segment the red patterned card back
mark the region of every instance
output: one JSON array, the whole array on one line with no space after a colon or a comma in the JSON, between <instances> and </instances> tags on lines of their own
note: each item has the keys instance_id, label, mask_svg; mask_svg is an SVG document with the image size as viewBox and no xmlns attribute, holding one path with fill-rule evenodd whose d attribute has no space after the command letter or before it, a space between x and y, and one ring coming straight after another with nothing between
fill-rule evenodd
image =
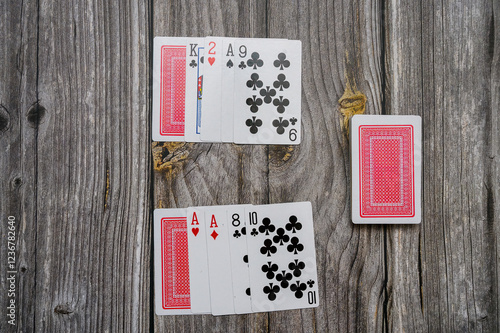
<instances>
[{"instance_id":1,"label":"red patterned card back","mask_svg":"<svg viewBox=\"0 0 500 333\"><path fill-rule=\"evenodd\" d=\"M186 71L186 46L166 45L161 48L161 68L160 91L160 134L168 136L182 136L184 133L185 119L185 93Z\"/></svg>"},{"instance_id":2,"label":"red patterned card back","mask_svg":"<svg viewBox=\"0 0 500 333\"><path fill-rule=\"evenodd\" d=\"M162 305L164 309L190 309L190 292L189 269L189 262L188 243L186 217L161 218L161 252L162 274Z\"/></svg>"},{"instance_id":3,"label":"red patterned card back","mask_svg":"<svg viewBox=\"0 0 500 333\"><path fill-rule=\"evenodd\" d=\"M413 142L414 133L412 125L397 125L393 126L385 125L363 125L359 127L360 187L360 216L365 218L376 217L411 217L415 215L414 159Z\"/></svg>"}]
</instances>

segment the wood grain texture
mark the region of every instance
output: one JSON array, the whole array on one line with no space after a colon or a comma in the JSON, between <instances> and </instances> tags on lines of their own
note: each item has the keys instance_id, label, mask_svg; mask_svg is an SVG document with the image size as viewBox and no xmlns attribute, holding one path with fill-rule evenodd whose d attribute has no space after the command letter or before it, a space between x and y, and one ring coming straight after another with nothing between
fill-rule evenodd
<instances>
[{"instance_id":1,"label":"wood grain texture","mask_svg":"<svg viewBox=\"0 0 500 333\"><path fill-rule=\"evenodd\" d=\"M423 296L423 310L427 328L454 331L498 331L498 291L495 285L497 276L494 252L498 245L495 238L495 225L499 221L494 209L498 198L493 197L493 189L498 189L499 179L490 165L499 163L491 160L490 148L494 149L499 137L498 130L492 131L499 115L499 108L493 105L492 79L498 78L498 59L494 62L493 55L500 45L494 42L498 37L498 5L494 19L493 2L485 1L468 1L459 5L452 2L421 7L427 24L422 36L423 60L423 78L422 87L424 104L424 164L428 166L424 172L424 219L421 227Z\"/></svg>"},{"instance_id":2,"label":"wood grain texture","mask_svg":"<svg viewBox=\"0 0 500 333\"><path fill-rule=\"evenodd\" d=\"M2 182L2 195L13 193L22 197L16 202L16 196L12 197L13 207L2 207L2 214L16 215L20 222L19 266L21 272L19 322L13 330L51 332L74 331L148 331L150 322L149 297L150 244L149 205L150 172L149 115L149 93L148 6L125 2L109 4L83 1L42 1L35 2L10 2L10 26L5 24L7 45L2 54L7 73L6 88L2 90L2 102L11 111L13 125L1 140L12 140L9 166L13 169ZM14 177L20 177L23 183L19 187L11 186ZM34 102L42 112L27 111ZM2 314L1 327L6 325ZM2 293L2 306L6 295Z\"/></svg>"},{"instance_id":3,"label":"wood grain texture","mask_svg":"<svg viewBox=\"0 0 500 333\"><path fill-rule=\"evenodd\" d=\"M0 244L0 331L169 332L386 332L490 332L499 330L500 303L500 185L500 2L481 0L426 2L403 0L269 1L243 0L111 2L85 1L0 1L0 235L3 243L7 235L6 216L15 216L17 223L17 327L10 327L4 317L7 301L7 244ZM151 210L156 208L247 203L257 204L300 201L313 202L321 306L314 309L234 316L156 316L152 305L151 260L153 255ZM156 36L205 36L210 35L301 39L303 47L302 95L303 141L300 146L260 146L221 144L150 144L152 38ZM369 114L419 114L423 121L423 224L414 226L354 226L350 220L350 177L349 144L343 116L363 111Z\"/></svg>"},{"instance_id":4,"label":"wood grain texture","mask_svg":"<svg viewBox=\"0 0 500 333\"><path fill-rule=\"evenodd\" d=\"M499 110L498 105L498 41L498 6L489 1L444 2L422 5L412 1L390 1L386 9L386 28L387 90L388 98L387 112L393 114L421 114L423 119L423 220L420 226L392 226L388 228L389 236L388 258L390 307L389 322L391 331L474 331L498 332L498 290L496 264L498 209L498 123Z\"/></svg>"},{"instance_id":5,"label":"wood grain texture","mask_svg":"<svg viewBox=\"0 0 500 333\"><path fill-rule=\"evenodd\" d=\"M37 72L37 31L36 27L37 7L35 2L15 2L1 1L0 6L0 143L1 148L0 167L0 238L2 242L0 246L0 303L1 309L0 331L5 332L17 330L22 331L33 331L34 327L35 301L32 292L36 284L35 274L36 260L36 230L32 228L36 222L36 204L37 174L36 167L37 151L36 147L38 131L37 124L33 121L33 117L28 118L28 112L36 110L37 94L36 90ZM16 267L15 300L16 310L15 327L9 325L6 308L12 298L7 294L11 287L6 278L12 275L6 272L13 270L7 267L8 237L7 220L8 216L14 216L16 224Z\"/></svg>"}]
</instances>

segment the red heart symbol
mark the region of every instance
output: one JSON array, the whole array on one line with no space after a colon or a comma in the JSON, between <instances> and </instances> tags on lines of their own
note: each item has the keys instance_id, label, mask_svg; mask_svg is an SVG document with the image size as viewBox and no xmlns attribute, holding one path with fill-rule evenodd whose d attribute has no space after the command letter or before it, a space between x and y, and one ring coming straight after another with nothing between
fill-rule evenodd
<instances>
[{"instance_id":1,"label":"red heart symbol","mask_svg":"<svg viewBox=\"0 0 500 333\"><path fill-rule=\"evenodd\" d=\"M199 228L193 228L192 231L195 237L196 235L197 237L198 231L199 233Z\"/></svg>"},{"instance_id":2,"label":"red heart symbol","mask_svg":"<svg viewBox=\"0 0 500 333\"><path fill-rule=\"evenodd\" d=\"M210 64L211 65L213 65L214 61L215 63L215 58L214 57L210 57L209 56L208 61Z\"/></svg>"}]
</instances>

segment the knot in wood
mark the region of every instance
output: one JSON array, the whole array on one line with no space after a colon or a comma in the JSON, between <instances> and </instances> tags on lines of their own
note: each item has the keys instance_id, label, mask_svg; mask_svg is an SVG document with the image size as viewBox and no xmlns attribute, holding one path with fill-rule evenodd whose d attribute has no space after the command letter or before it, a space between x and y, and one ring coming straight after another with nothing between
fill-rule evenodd
<instances>
[{"instance_id":1,"label":"knot in wood","mask_svg":"<svg viewBox=\"0 0 500 333\"><path fill-rule=\"evenodd\" d=\"M164 172L171 173L176 169L180 168L187 159L189 155L189 148L193 145L188 143L168 142L153 142L152 146L153 164L155 170Z\"/></svg>"},{"instance_id":2,"label":"knot in wood","mask_svg":"<svg viewBox=\"0 0 500 333\"><path fill-rule=\"evenodd\" d=\"M340 111L344 118L343 121L343 126L344 130L348 133L348 127L349 119L354 115L359 114L363 114L365 111L367 98L364 94L357 90L353 91L350 87L347 87L343 96L339 100L340 107Z\"/></svg>"},{"instance_id":3,"label":"knot in wood","mask_svg":"<svg viewBox=\"0 0 500 333\"><path fill-rule=\"evenodd\" d=\"M22 178L20 177L16 177L12 180L12 184L14 188L20 187L22 184Z\"/></svg>"},{"instance_id":4,"label":"knot in wood","mask_svg":"<svg viewBox=\"0 0 500 333\"><path fill-rule=\"evenodd\" d=\"M269 153L269 162L274 165L276 166L280 166L286 163L293 155L294 150L294 146L288 146L279 145L275 146L270 146Z\"/></svg>"},{"instance_id":5,"label":"knot in wood","mask_svg":"<svg viewBox=\"0 0 500 333\"><path fill-rule=\"evenodd\" d=\"M67 304L61 304L57 305L54 309L54 312L58 314L69 314L74 312L73 308L71 307L69 303L65 303Z\"/></svg>"},{"instance_id":6,"label":"knot in wood","mask_svg":"<svg viewBox=\"0 0 500 333\"><path fill-rule=\"evenodd\" d=\"M0 105L0 132L4 132L5 131L9 128L10 124L10 114L7 110L3 105Z\"/></svg>"},{"instance_id":7,"label":"knot in wood","mask_svg":"<svg viewBox=\"0 0 500 333\"><path fill-rule=\"evenodd\" d=\"M45 108L37 102L31 106L27 113L27 120L31 127L36 128L40 125L47 112Z\"/></svg>"}]
</instances>

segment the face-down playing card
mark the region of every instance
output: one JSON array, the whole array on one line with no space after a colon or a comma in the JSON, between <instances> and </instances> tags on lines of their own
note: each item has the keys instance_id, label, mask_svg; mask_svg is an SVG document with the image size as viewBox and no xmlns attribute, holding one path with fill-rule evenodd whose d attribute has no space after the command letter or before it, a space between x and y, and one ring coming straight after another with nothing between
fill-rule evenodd
<instances>
[{"instance_id":1,"label":"face-down playing card","mask_svg":"<svg viewBox=\"0 0 500 333\"><path fill-rule=\"evenodd\" d=\"M250 221L257 221L257 225L246 228L249 258L252 311L257 312L318 307L318 288L312 210L310 202L295 203L255 206L245 209Z\"/></svg>"},{"instance_id":2,"label":"face-down playing card","mask_svg":"<svg viewBox=\"0 0 500 333\"><path fill-rule=\"evenodd\" d=\"M188 38L176 37L155 37L154 41L153 64L153 102L152 135L154 141L184 141L185 110L186 56L186 46Z\"/></svg>"},{"instance_id":3,"label":"face-down playing card","mask_svg":"<svg viewBox=\"0 0 500 333\"><path fill-rule=\"evenodd\" d=\"M154 253L155 267L155 309L157 315L168 315L191 314L189 270L188 239L186 221L186 209L156 209L154 212L154 245L155 249Z\"/></svg>"},{"instance_id":4,"label":"face-down playing card","mask_svg":"<svg viewBox=\"0 0 500 333\"><path fill-rule=\"evenodd\" d=\"M234 42L235 48L234 97L234 143L267 144L299 144L301 140L301 41L285 40L239 39Z\"/></svg>"},{"instance_id":5,"label":"face-down playing card","mask_svg":"<svg viewBox=\"0 0 500 333\"><path fill-rule=\"evenodd\" d=\"M393 116L357 115L351 118L351 152L352 174L352 219L354 223L420 223L421 215L421 203L420 199L421 183L421 118L417 116Z\"/></svg>"}]
</instances>

